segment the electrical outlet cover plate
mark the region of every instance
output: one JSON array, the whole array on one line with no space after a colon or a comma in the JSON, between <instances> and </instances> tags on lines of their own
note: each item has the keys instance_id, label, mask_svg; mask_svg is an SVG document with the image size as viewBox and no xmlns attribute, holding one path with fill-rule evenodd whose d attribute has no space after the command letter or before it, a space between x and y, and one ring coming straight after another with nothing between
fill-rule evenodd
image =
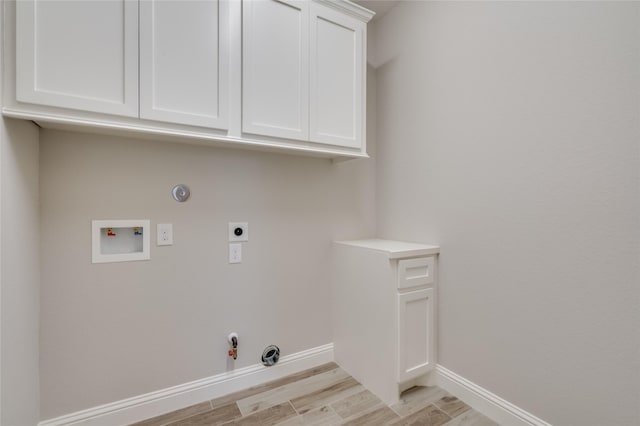
<instances>
[{"instance_id":1,"label":"electrical outlet cover plate","mask_svg":"<svg viewBox=\"0 0 640 426\"><path fill-rule=\"evenodd\" d=\"M173 235L172 224L157 224L157 246L173 245Z\"/></svg>"},{"instance_id":2,"label":"electrical outlet cover plate","mask_svg":"<svg viewBox=\"0 0 640 426\"><path fill-rule=\"evenodd\" d=\"M229 263L231 264L242 263L242 245L239 243L232 243L230 244L229 245Z\"/></svg>"},{"instance_id":3,"label":"electrical outlet cover plate","mask_svg":"<svg viewBox=\"0 0 640 426\"><path fill-rule=\"evenodd\" d=\"M229 225L229 232L228 234L229 242L239 242L248 241L248 223L244 222L231 222L227 225ZM235 231L239 229L242 231ZM240 235L237 234L240 233Z\"/></svg>"}]
</instances>

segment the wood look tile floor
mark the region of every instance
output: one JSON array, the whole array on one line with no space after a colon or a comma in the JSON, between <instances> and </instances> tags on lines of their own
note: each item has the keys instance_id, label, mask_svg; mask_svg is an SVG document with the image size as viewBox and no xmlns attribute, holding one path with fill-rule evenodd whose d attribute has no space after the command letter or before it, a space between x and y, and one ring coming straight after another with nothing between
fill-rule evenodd
<instances>
[{"instance_id":1,"label":"wood look tile floor","mask_svg":"<svg viewBox=\"0 0 640 426\"><path fill-rule=\"evenodd\" d=\"M385 425L460 426L500 426L440 388L434 387L415 387L403 393L400 401L389 407L333 362L324 365L219 398L204 402L137 423L134 426L155 426L268 425L291 426L307 425L322 426L338 425L369 426Z\"/></svg>"}]
</instances>

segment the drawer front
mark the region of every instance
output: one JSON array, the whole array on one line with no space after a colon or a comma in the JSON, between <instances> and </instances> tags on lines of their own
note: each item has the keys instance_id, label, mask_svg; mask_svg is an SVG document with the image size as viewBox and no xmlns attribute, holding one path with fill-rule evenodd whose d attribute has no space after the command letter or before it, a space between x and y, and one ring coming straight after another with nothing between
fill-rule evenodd
<instances>
[{"instance_id":1,"label":"drawer front","mask_svg":"<svg viewBox=\"0 0 640 426\"><path fill-rule=\"evenodd\" d=\"M397 285L398 289L410 288L427 285L431 285L434 283L435 265L435 257L422 257L424 258L406 259L399 260L398 264Z\"/></svg>"}]
</instances>

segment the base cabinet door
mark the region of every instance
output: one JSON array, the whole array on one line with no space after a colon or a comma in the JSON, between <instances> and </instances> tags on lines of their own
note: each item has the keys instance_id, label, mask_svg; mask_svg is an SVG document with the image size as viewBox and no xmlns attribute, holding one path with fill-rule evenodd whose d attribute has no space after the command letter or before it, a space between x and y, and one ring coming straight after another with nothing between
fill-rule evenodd
<instances>
[{"instance_id":1,"label":"base cabinet door","mask_svg":"<svg viewBox=\"0 0 640 426\"><path fill-rule=\"evenodd\" d=\"M433 367L434 337L434 292L433 288L398 294L398 381L403 382L417 377L427 372Z\"/></svg>"},{"instance_id":2,"label":"base cabinet door","mask_svg":"<svg viewBox=\"0 0 640 426\"><path fill-rule=\"evenodd\" d=\"M140 2L140 118L220 129L227 129L228 55L228 2L215 0L184 1L176 0L145 0Z\"/></svg>"},{"instance_id":3,"label":"base cabinet door","mask_svg":"<svg viewBox=\"0 0 640 426\"><path fill-rule=\"evenodd\" d=\"M138 2L126 0L93 1L22 0L16 2L16 97L18 101L35 104L134 117L138 117Z\"/></svg>"}]
</instances>

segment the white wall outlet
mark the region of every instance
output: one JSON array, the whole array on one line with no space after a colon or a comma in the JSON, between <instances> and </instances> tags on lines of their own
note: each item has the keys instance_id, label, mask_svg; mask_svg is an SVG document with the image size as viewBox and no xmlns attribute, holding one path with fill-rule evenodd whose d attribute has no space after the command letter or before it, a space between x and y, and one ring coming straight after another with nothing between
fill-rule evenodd
<instances>
[{"instance_id":1,"label":"white wall outlet","mask_svg":"<svg viewBox=\"0 0 640 426\"><path fill-rule=\"evenodd\" d=\"M157 246L173 245L173 235L172 224L157 224Z\"/></svg>"},{"instance_id":2,"label":"white wall outlet","mask_svg":"<svg viewBox=\"0 0 640 426\"><path fill-rule=\"evenodd\" d=\"M244 222L245 223L237 222L231 222L227 225L229 225L229 242L248 241L248 223Z\"/></svg>"},{"instance_id":3,"label":"white wall outlet","mask_svg":"<svg viewBox=\"0 0 640 426\"><path fill-rule=\"evenodd\" d=\"M242 261L242 245L239 243L233 243L229 244L229 263L232 264L241 263Z\"/></svg>"}]
</instances>

